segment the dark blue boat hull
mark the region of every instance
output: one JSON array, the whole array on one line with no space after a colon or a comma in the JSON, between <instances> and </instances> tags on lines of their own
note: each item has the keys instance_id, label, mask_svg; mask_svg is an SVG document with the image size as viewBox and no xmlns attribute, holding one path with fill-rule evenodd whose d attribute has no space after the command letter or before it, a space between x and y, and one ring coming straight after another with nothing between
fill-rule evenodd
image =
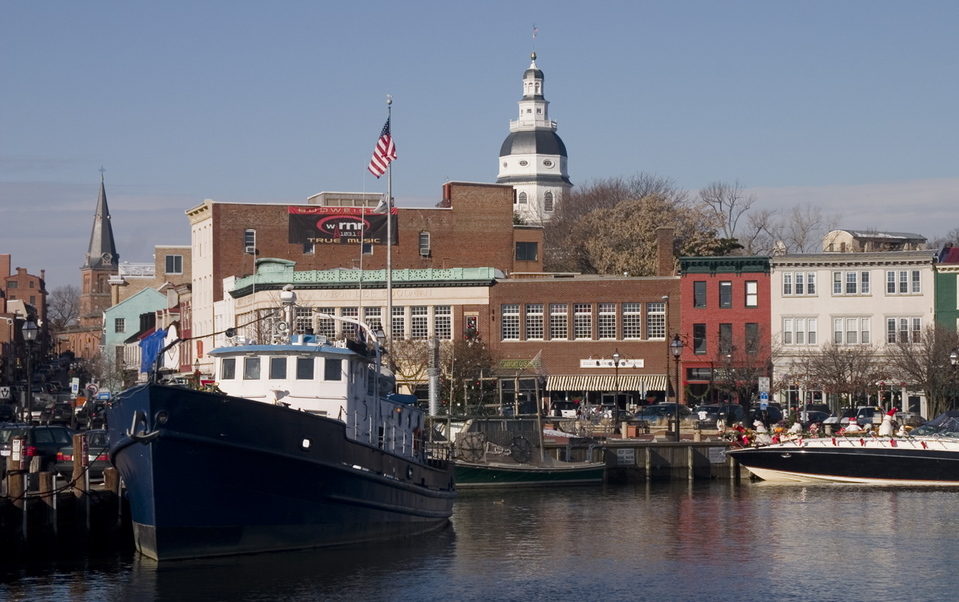
<instances>
[{"instance_id":1,"label":"dark blue boat hull","mask_svg":"<svg viewBox=\"0 0 959 602\"><path fill-rule=\"evenodd\" d=\"M348 440L343 422L278 406L216 394L158 385L142 385L124 392L114 402L108 416L112 459L122 476L129 499L137 546L144 555L160 560L293 549L361 542L420 533L447 524L455 495L451 462L420 462Z\"/></svg>"}]
</instances>

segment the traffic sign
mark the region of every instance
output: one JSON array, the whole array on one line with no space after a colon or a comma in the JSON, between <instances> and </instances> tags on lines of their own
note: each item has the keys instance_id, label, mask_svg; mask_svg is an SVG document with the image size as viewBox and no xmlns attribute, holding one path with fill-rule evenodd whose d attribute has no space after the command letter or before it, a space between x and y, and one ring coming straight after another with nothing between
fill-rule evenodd
<instances>
[{"instance_id":1,"label":"traffic sign","mask_svg":"<svg viewBox=\"0 0 959 602\"><path fill-rule=\"evenodd\" d=\"M93 383L89 383L86 388L90 393L91 398L92 397L94 396L98 393L99 389L97 385Z\"/></svg>"}]
</instances>

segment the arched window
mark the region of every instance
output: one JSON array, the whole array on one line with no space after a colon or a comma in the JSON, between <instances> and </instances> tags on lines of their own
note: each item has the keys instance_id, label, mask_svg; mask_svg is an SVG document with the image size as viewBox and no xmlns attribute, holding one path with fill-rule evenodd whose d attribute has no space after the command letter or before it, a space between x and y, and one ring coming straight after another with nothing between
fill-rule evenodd
<instances>
[{"instance_id":1,"label":"arched window","mask_svg":"<svg viewBox=\"0 0 959 602\"><path fill-rule=\"evenodd\" d=\"M554 209L553 195L551 191L547 191L544 196L544 210L547 212L552 212Z\"/></svg>"},{"instance_id":2,"label":"arched window","mask_svg":"<svg viewBox=\"0 0 959 602\"><path fill-rule=\"evenodd\" d=\"M519 203L522 204L527 204L528 202L528 197L527 193L523 192L521 192L518 197L519 199Z\"/></svg>"}]
</instances>

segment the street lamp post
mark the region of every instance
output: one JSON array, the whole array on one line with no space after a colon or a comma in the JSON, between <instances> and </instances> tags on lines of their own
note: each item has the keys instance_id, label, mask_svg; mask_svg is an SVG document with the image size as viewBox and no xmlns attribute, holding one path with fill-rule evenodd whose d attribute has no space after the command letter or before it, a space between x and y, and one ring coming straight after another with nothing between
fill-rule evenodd
<instances>
[{"instance_id":1,"label":"street lamp post","mask_svg":"<svg viewBox=\"0 0 959 602\"><path fill-rule=\"evenodd\" d=\"M952 404L952 409L955 409L955 400L956 394L955 390L956 386L956 373L957 365L959 365L959 349L954 347L949 355L949 360L952 367Z\"/></svg>"},{"instance_id":2,"label":"street lamp post","mask_svg":"<svg viewBox=\"0 0 959 602\"><path fill-rule=\"evenodd\" d=\"M618 375L618 370L622 356L620 354L617 348L612 355L612 359L614 367L615 395L611 413L611 417L614 427L618 418L619 412L618 402L620 389L620 385Z\"/></svg>"},{"instance_id":3,"label":"street lamp post","mask_svg":"<svg viewBox=\"0 0 959 602\"><path fill-rule=\"evenodd\" d=\"M32 357L33 345L37 338L38 334L38 329L37 325L33 320L28 318L24 323L22 327L22 334L26 345L27 363L27 379L25 389L26 398L24 402L24 408L26 412L26 421L29 425L32 419L32 403L33 399L32 386Z\"/></svg>"},{"instance_id":4,"label":"street lamp post","mask_svg":"<svg viewBox=\"0 0 959 602\"><path fill-rule=\"evenodd\" d=\"M675 440L680 442L680 411L679 402L680 404L679 389L680 384L679 377L679 363L683 350L684 344L677 333L669 345L670 351L673 356L675 365L674 369L675 381L674 386L676 410L675 413Z\"/></svg>"}]
</instances>

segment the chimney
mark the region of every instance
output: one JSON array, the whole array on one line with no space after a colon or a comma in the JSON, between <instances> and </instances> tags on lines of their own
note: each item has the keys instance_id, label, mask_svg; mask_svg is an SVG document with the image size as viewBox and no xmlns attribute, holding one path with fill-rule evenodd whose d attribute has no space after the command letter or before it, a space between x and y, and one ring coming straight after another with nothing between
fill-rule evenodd
<instances>
[{"instance_id":1,"label":"chimney","mask_svg":"<svg viewBox=\"0 0 959 602\"><path fill-rule=\"evenodd\" d=\"M4 278L10 275L11 261L11 254L0 254L0 278Z\"/></svg>"},{"instance_id":2,"label":"chimney","mask_svg":"<svg viewBox=\"0 0 959 602\"><path fill-rule=\"evenodd\" d=\"M663 277L675 275L674 235L674 228L670 227L658 227L656 230L657 251L657 276Z\"/></svg>"}]
</instances>

